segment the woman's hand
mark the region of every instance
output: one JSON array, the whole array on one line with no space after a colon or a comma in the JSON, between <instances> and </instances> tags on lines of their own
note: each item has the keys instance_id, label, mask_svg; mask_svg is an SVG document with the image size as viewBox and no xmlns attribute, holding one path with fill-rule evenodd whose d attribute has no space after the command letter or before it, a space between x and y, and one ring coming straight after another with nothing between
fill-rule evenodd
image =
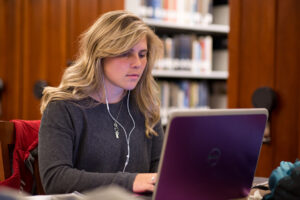
<instances>
[{"instance_id":1,"label":"woman's hand","mask_svg":"<svg viewBox=\"0 0 300 200\"><path fill-rule=\"evenodd\" d=\"M140 173L142 174L137 174L137 175L134 181L133 186L133 192L138 193L146 192L148 191L153 192L154 190L154 186L156 182L156 179L157 173Z\"/></svg>"}]
</instances>

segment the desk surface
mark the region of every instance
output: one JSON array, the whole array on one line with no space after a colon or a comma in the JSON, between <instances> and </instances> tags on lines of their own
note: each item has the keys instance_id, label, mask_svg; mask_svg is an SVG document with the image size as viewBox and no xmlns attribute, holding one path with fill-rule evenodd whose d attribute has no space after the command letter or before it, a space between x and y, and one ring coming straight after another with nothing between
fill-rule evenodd
<instances>
[{"instance_id":1,"label":"desk surface","mask_svg":"<svg viewBox=\"0 0 300 200\"><path fill-rule=\"evenodd\" d=\"M249 197L254 197L250 199L257 199L255 200L262 199L262 197L266 194L270 193L270 192L268 189L267 191L256 189L252 189L248 197L241 198L235 199L231 199L234 200L249 200ZM152 197L150 196L140 196L141 199L146 200L152 200Z\"/></svg>"},{"instance_id":2,"label":"desk surface","mask_svg":"<svg viewBox=\"0 0 300 200\"><path fill-rule=\"evenodd\" d=\"M231 199L234 200L248 200L250 196L250 199L254 199L259 200L257 199L262 199L265 194L270 193L270 191L268 190L252 189L250 192L249 196L247 197L235 199ZM258 185L268 185L268 178L262 177L255 177L253 181L253 186ZM139 196L141 199L146 200L152 200L152 196L150 194L146 194L148 195Z\"/></svg>"},{"instance_id":3,"label":"desk surface","mask_svg":"<svg viewBox=\"0 0 300 200\"><path fill-rule=\"evenodd\" d=\"M270 194L270 190L264 190L256 189L252 189L250 192L249 196L248 197L235 199L233 200L248 200L250 196L251 197L253 197L249 199L262 199L264 195L268 194L269 192ZM252 187L258 185L268 186L268 178L262 177L255 177L253 181Z\"/></svg>"}]
</instances>

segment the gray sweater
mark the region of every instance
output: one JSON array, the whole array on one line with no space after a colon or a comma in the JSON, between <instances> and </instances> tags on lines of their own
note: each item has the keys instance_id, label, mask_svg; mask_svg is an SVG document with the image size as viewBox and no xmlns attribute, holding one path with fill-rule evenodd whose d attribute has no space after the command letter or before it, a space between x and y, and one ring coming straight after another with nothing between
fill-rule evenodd
<instances>
[{"instance_id":1,"label":"gray sweater","mask_svg":"<svg viewBox=\"0 0 300 200\"><path fill-rule=\"evenodd\" d=\"M127 145L124 132L119 126L119 139L116 138L113 125L114 122L109 115L105 104L92 105L97 102L91 98L87 98L79 101L61 100L49 103L43 115L39 132L39 167L42 183L46 193L51 194L56 193L67 193L75 191L81 192L105 185L116 184L132 191L133 182L137 173L157 172L157 170L163 141L163 131L160 123L156 125L155 129L160 135L147 138L145 134L145 118L138 109L132 98L130 100L130 110L135 122L136 126L130 137L130 159L125 172L122 172L125 163L127 152ZM118 120L124 127L128 135L133 126L133 123L127 111L127 95L119 103L113 104L109 104L111 113L116 118L119 113Z\"/></svg>"}]
</instances>

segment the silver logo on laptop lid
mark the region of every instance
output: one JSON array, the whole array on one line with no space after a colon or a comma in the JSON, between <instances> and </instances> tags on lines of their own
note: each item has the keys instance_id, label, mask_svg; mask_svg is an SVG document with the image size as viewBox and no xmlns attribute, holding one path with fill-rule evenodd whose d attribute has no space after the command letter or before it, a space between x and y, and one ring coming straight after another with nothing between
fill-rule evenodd
<instances>
[{"instance_id":1,"label":"silver logo on laptop lid","mask_svg":"<svg viewBox=\"0 0 300 200\"><path fill-rule=\"evenodd\" d=\"M220 159L221 155L221 150L218 148L213 148L209 153L207 159L207 163L208 161L209 166L214 167L217 165Z\"/></svg>"}]
</instances>

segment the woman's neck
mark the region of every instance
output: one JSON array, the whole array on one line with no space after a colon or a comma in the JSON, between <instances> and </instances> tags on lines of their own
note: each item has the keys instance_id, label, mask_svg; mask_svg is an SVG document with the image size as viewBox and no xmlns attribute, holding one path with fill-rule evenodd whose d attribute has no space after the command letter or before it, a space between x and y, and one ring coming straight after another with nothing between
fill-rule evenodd
<instances>
[{"instance_id":1,"label":"woman's neck","mask_svg":"<svg viewBox=\"0 0 300 200\"><path fill-rule=\"evenodd\" d=\"M126 91L125 90L119 91L108 91L110 90L106 91L107 99L108 103L117 103L126 95ZM90 95L90 97L91 97L97 101L101 103L106 103L105 95L101 95L103 94L101 92L97 92L95 93Z\"/></svg>"},{"instance_id":2,"label":"woman's neck","mask_svg":"<svg viewBox=\"0 0 300 200\"><path fill-rule=\"evenodd\" d=\"M125 95L126 94L125 90L123 90L118 92L112 91L113 92L109 91L106 91L106 92L108 103L116 103L120 101L121 101L121 100Z\"/></svg>"}]
</instances>

